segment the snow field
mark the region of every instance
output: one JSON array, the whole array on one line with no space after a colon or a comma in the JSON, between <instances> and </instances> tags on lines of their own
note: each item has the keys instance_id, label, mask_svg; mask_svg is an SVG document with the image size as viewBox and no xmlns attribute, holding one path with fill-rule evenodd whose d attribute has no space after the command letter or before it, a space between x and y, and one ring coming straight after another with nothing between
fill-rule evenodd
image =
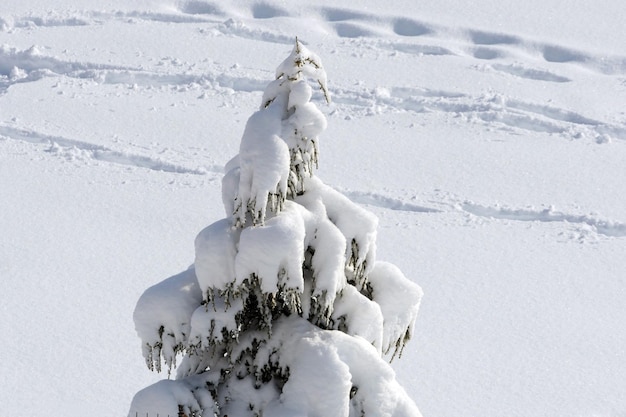
<instances>
[{"instance_id":1,"label":"snow field","mask_svg":"<svg viewBox=\"0 0 626 417\"><path fill-rule=\"evenodd\" d=\"M8 342L0 350L7 361L0 398L0 410L10 414L46 415L125 414L133 393L165 375L151 375L145 368L131 319L133 306L145 288L193 263L193 237L212 220L222 217L220 190L223 167L237 150L246 120L255 109L277 62L291 47L295 33L322 55L334 103L321 108L329 121L320 146L320 179L379 216L377 256L395 264L423 287L425 295L413 339L395 365L399 380L425 416L525 415L542 416L622 416L625 412L624 323L624 185L626 74L622 4L613 0L591 5L552 2L486 2L479 7L435 2L379 4L298 4L238 2L228 7L208 2L112 2L71 5L66 2L9 1L0 12L0 201L0 268L3 284L0 330Z\"/></svg>"}]
</instances>

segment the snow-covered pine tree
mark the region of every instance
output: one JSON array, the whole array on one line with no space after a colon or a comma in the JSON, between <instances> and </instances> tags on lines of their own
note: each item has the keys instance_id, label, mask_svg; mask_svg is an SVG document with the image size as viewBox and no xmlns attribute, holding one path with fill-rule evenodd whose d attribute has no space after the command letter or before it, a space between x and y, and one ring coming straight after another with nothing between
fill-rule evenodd
<instances>
[{"instance_id":1,"label":"snow-covered pine tree","mask_svg":"<svg viewBox=\"0 0 626 417\"><path fill-rule=\"evenodd\" d=\"M133 315L148 367L153 370L178 368L175 380L163 380L135 394L128 416L289 416L329 417L420 416L417 407L395 380L395 374L383 357L399 354L411 335L423 291L391 264L375 260L377 218L313 176L318 160L317 139L326 126L326 118L311 101L314 84L329 102L326 75L319 58L297 40L294 49L277 70L276 79L267 86L260 109L249 118L242 138L239 154L228 163L221 190L227 217L201 230L195 241L195 262L191 268L152 287L141 296Z\"/></svg>"}]
</instances>

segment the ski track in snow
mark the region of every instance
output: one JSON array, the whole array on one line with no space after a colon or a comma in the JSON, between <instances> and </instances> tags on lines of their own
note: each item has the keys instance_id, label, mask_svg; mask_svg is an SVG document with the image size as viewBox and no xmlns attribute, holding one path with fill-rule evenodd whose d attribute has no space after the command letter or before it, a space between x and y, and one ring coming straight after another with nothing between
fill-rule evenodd
<instances>
[{"instance_id":1,"label":"ski track in snow","mask_svg":"<svg viewBox=\"0 0 626 417\"><path fill-rule=\"evenodd\" d=\"M91 79L97 82L107 84L125 84L141 86L160 86L203 85L214 83L223 88L231 88L238 91L247 92L263 91L267 80L248 77L237 77L217 71L210 73L189 74L188 72L174 73L163 73L122 66L106 65L91 63L81 63L65 61L43 55L34 47L22 52L14 48L0 47L0 93L5 92L13 84L36 81L44 77L63 76L80 79ZM22 75L15 72L15 68L24 71Z\"/></svg>"},{"instance_id":2,"label":"ski track in snow","mask_svg":"<svg viewBox=\"0 0 626 417\"><path fill-rule=\"evenodd\" d=\"M609 238L617 238L626 237L626 223L603 219L595 215L588 215L574 214L555 211L553 207L543 209L525 208L511 208L498 205L494 206L487 206L468 201L460 202L453 199L449 200L438 197L430 202L438 206L437 208L405 201L401 199L386 196L380 193L349 190L340 190L340 192L353 201L363 205L377 207L385 210L402 211L424 214L438 214L454 212L462 212L474 217L492 220L499 220L521 222L552 223L561 223L565 226L569 224L589 229L599 235ZM410 199L415 202L416 197Z\"/></svg>"},{"instance_id":3,"label":"ski track in snow","mask_svg":"<svg viewBox=\"0 0 626 417\"><path fill-rule=\"evenodd\" d=\"M469 202L466 202L460 205L461 210L475 216L493 219L508 220L528 222L557 222L577 224L590 227L599 234L608 237L626 237L626 223L621 223L613 221L601 219L587 215L581 215L569 214L556 211L550 208L540 210L532 209L515 209L496 206L494 207L485 206Z\"/></svg>"},{"instance_id":4,"label":"ski track in snow","mask_svg":"<svg viewBox=\"0 0 626 417\"><path fill-rule=\"evenodd\" d=\"M116 151L102 146L80 141L57 136L52 136L26 130L0 125L0 137L4 137L15 140L20 140L28 143L39 144L50 144L48 151L70 159L89 159L153 170L179 174L205 175L209 172L221 173L224 171L219 167L212 167L208 169L192 169L179 165L172 164L162 160L125 152Z\"/></svg>"},{"instance_id":5,"label":"ski track in snow","mask_svg":"<svg viewBox=\"0 0 626 417\"><path fill-rule=\"evenodd\" d=\"M360 204L374 206L390 210L423 213L439 213L443 211L438 209L405 202L399 199L388 197L378 193L370 192L356 191L342 190L340 192L353 201Z\"/></svg>"},{"instance_id":6,"label":"ski track in snow","mask_svg":"<svg viewBox=\"0 0 626 417\"><path fill-rule=\"evenodd\" d=\"M392 111L433 112L441 112L463 117L471 121L480 121L495 128L524 130L554 134L561 134L569 138L576 139L589 136L598 143L605 143L609 137L626 140L626 126L593 119L572 111L552 106L507 98L498 94L478 96L441 91L434 91L426 89L401 87L381 90L359 91L340 89L335 91L333 101L342 105L360 107L364 114L382 112L385 108Z\"/></svg>"}]
</instances>

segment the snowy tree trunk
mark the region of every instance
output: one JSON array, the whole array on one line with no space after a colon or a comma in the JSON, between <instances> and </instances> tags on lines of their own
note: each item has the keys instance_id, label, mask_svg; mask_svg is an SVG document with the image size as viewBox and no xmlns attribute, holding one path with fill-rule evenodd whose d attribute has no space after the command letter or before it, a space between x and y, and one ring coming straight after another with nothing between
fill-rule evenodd
<instances>
[{"instance_id":1,"label":"snowy tree trunk","mask_svg":"<svg viewBox=\"0 0 626 417\"><path fill-rule=\"evenodd\" d=\"M143 345L143 354L150 369L160 371L164 362L169 371L177 366L177 380L164 380L135 394L129 415L159 415L246 416L419 416L419 410L396 381L392 370L382 357L400 352L411 336L423 292L391 264L375 261L377 218L313 176L318 163L318 137L326 127L326 118L311 101L314 86L319 87L326 101L330 101L322 61L297 40L294 49L277 70L276 79L268 85L259 110L248 119L238 155L227 164L222 191L227 217L203 229L195 239L195 262L191 268L148 289L139 300L133 317Z\"/></svg>"}]
</instances>

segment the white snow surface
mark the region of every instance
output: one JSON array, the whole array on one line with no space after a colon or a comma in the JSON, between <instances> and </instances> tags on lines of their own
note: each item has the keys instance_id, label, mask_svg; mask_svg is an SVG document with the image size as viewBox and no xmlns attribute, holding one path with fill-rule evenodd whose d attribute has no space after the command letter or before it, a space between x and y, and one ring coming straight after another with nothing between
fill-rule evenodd
<instances>
[{"instance_id":1,"label":"white snow surface","mask_svg":"<svg viewBox=\"0 0 626 417\"><path fill-rule=\"evenodd\" d=\"M147 370L133 323L133 309L144 289L182 271L194 261L194 237L207 225L224 216L221 189L225 166L238 151L247 118L256 111L277 63L289 53L296 35L323 59L333 104L325 105L318 89L312 92L329 124L321 135L319 179L378 216L376 257L390 262L423 288L424 296L412 338L400 359L393 362L398 380L425 416L582 416L623 417L626 413L626 198L626 32L623 28L626 11L621 1L569 2L560 0L498 1L283 2L238 0L225 4L202 0L80 1L8 0L0 6L0 306L1 355L4 360L0 390L0 414L38 416L126 415L134 393L166 376Z\"/></svg>"}]
</instances>

